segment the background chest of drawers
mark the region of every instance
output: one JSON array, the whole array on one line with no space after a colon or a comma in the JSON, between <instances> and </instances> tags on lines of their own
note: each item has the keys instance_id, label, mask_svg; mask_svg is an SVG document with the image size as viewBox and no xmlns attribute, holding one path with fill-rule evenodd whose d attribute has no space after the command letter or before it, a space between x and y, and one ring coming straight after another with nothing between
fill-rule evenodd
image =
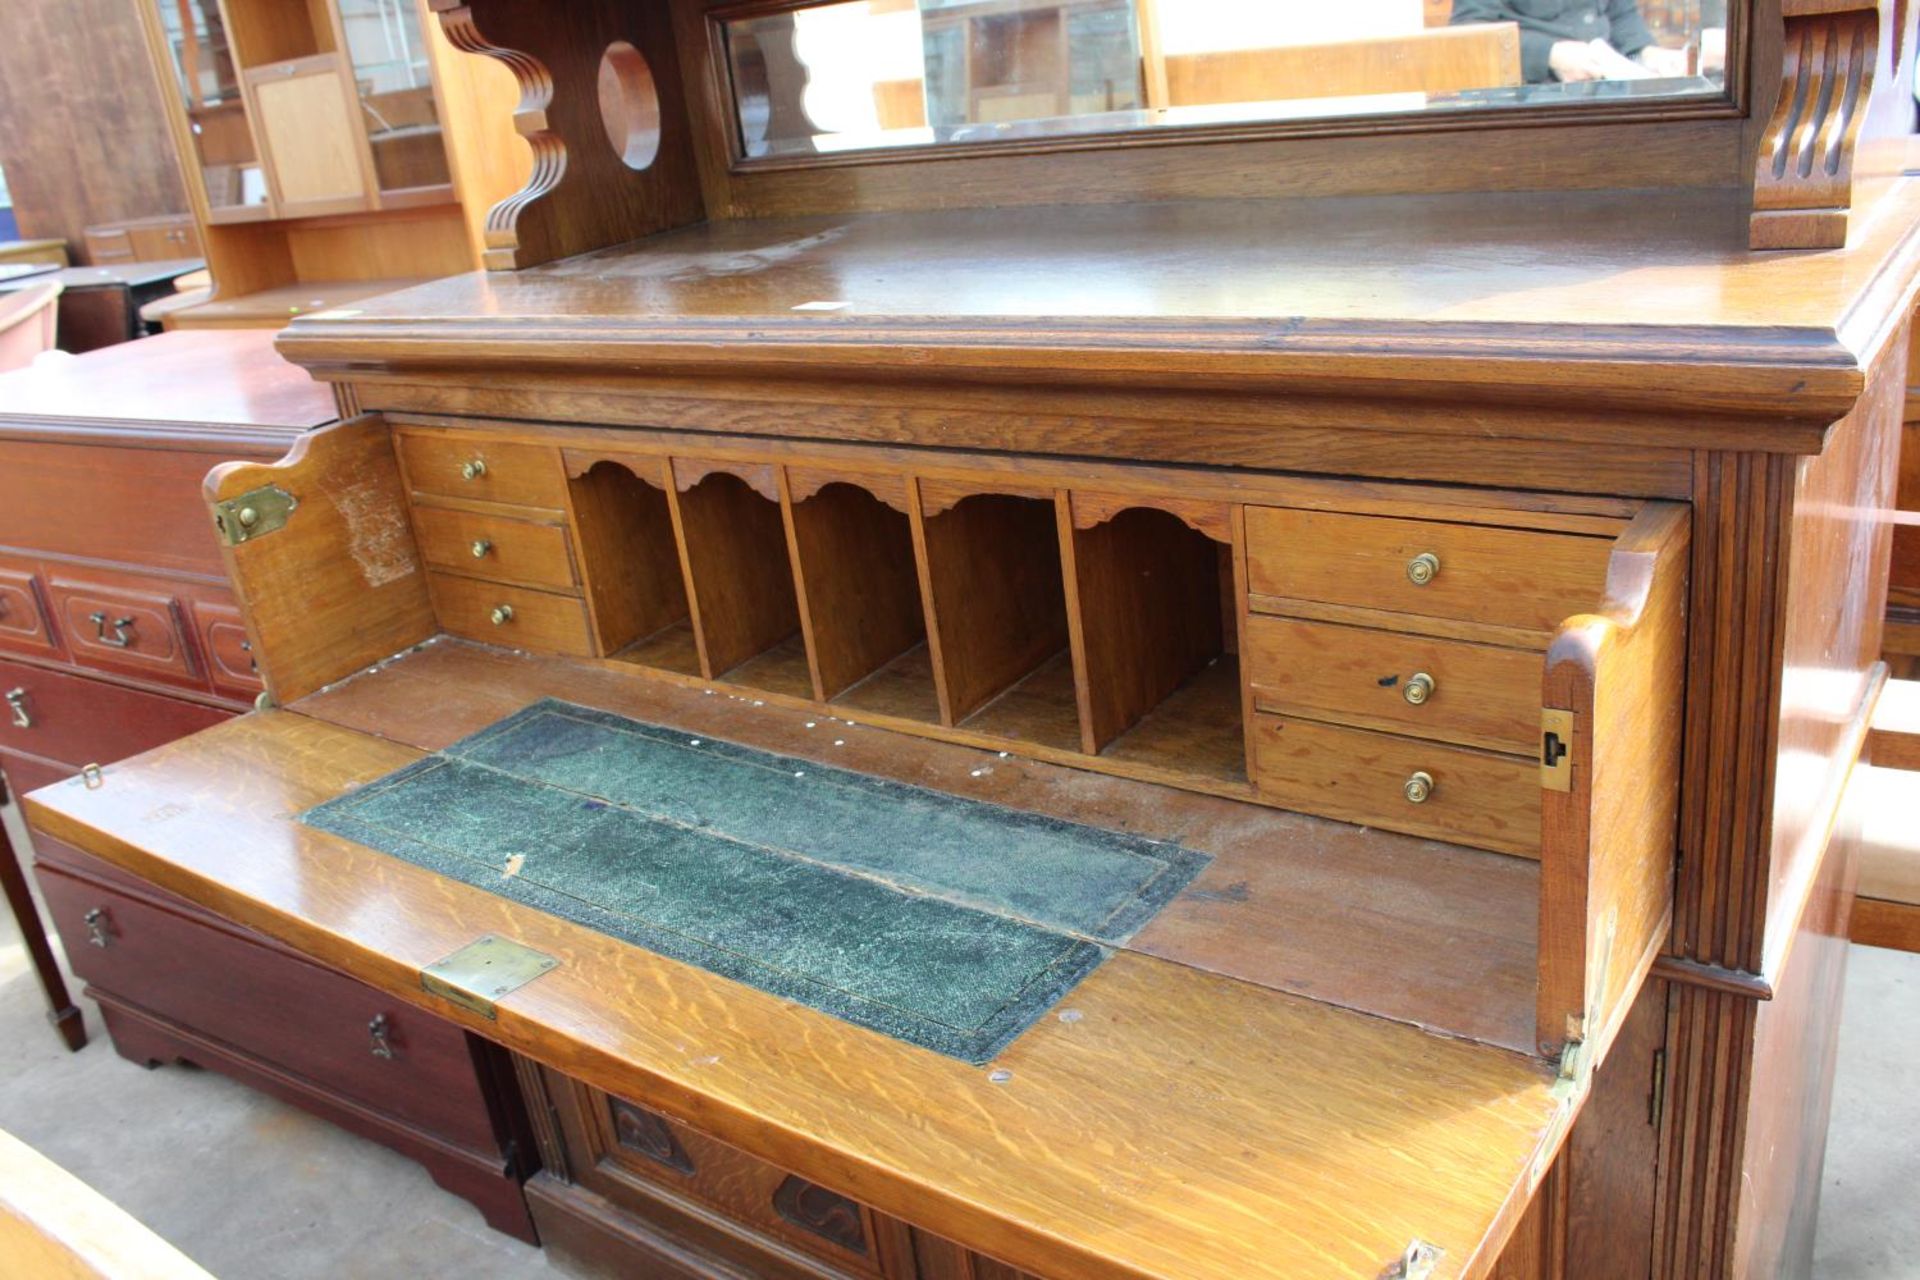
<instances>
[{"instance_id":1,"label":"background chest of drawers","mask_svg":"<svg viewBox=\"0 0 1920 1280\"><path fill-rule=\"evenodd\" d=\"M0 770L16 795L159 746L247 710L262 687L201 494L204 475L222 460L279 458L305 430L334 418L332 396L273 353L270 333L237 331L167 335L0 378ZM501 1055L457 1028L414 1010L176 895L48 837L35 836L36 874L72 967L99 1006L117 1051L136 1062L192 1061L273 1093L420 1160L441 1183L472 1200L498 1229L532 1238L520 1182L530 1153Z\"/></svg>"}]
</instances>

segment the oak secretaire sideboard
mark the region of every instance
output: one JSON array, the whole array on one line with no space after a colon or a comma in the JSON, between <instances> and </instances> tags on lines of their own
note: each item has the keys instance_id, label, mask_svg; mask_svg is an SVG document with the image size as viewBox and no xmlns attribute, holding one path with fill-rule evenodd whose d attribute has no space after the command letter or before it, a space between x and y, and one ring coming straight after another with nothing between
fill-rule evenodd
<instances>
[{"instance_id":1,"label":"oak secretaire sideboard","mask_svg":"<svg viewBox=\"0 0 1920 1280\"><path fill-rule=\"evenodd\" d=\"M1137 49L1147 97L1106 134L1008 126L992 83L955 88L939 6L913 7L929 54L917 89L877 79L855 98L879 123L829 141L803 85L842 47L807 37L804 5L447 6L448 30L522 74L536 180L489 225L496 270L300 318L279 341L359 416L304 438L282 463L222 466L206 490L273 707L27 800L38 829L195 899L514 1051L546 1164L527 1191L547 1245L614 1274L927 1277L1772 1276L1809 1264L1856 836L1840 801L1874 705L1920 201L1884 92L1911 83L1909 13L1741 9L1727 33L1728 79L1666 104L1502 90L1499 129L1442 94L1425 117L1194 124L1179 53Z\"/></svg>"}]
</instances>

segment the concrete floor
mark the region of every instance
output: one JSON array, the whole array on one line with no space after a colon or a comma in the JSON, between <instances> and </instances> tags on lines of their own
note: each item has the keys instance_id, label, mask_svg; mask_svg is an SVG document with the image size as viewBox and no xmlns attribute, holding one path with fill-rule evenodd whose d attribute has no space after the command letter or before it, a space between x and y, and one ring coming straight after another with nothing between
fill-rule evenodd
<instances>
[{"instance_id":1,"label":"concrete floor","mask_svg":"<svg viewBox=\"0 0 1920 1280\"><path fill-rule=\"evenodd\" d=\"M70 1056L45 1022L40 994L5 912L0 910L0 1125L88 1182L223 1280L341 1280L448 1277L457 1280L560 1276L540 1252L491 1231L468 1204L443 1192L412 1162L212 1073L179 1068L145 1071L116 1056L88 1004L89 1047ZM1920 1097L1914 1064L1920 1061L1920 956L1856 947L1851 958L1814 1272L1818 1280L1920 1280Z\"/></svg>"}]
</instances>

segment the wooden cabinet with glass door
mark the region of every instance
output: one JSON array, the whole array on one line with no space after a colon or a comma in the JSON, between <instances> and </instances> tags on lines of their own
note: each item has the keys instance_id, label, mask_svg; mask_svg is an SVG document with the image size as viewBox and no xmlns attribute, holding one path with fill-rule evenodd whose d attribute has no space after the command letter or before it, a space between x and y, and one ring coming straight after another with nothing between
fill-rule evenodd
<instances>
[{"instance_id":1,"label":"wooden cabinet with glass door","mask_svg":"<svg viewBox=\"0 0 1920 1280\"><path fill-rule=\"evenodd\" d=\"M278 327L296 313L340 305L416 281L471 269L478 263L486 211L524 179L530 159L510 124L516 89L502 68L454 52L435 24L424 24L415 0L140 0L154 63L167 98L189 193L215 285L208 303L169 312L167 327Z\"/></svg>"}]
</instances>

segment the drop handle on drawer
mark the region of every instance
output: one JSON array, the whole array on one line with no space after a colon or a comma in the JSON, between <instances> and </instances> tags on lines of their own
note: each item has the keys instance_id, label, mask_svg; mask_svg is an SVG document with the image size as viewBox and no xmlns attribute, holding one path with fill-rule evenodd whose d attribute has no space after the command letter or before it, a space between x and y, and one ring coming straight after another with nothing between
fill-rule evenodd
<instances>
[{"instance_id":1,"label":"drop handle on drawer","mask_svg":"<svg viewBox=\"0 0 1920 1280\"><path fill-rule=\"evenodd\" d=\"M387 1060L394 1060L398 1055L391 1039L391 1028L387 1014L381 1013L373 1017L368 1024L368 1030L370 1041L370 1051L373 1056Z\"/></svg>"},{"instance_id":2,"label":"drop handle on drawer","mask_svg":"<svg viewBox=\"0 0 1920 1280\"><path fill-rule=\"evenodd\" d=\"M1425 705L1436 691L1436 683L1428 673L1418 672L1411 676L1403 685L1402 692L1404 700L1409 704L1415 706Z\"/></svg>"},{"instance_id":3,"label":"drop handle on drawer","mask_svg":"<svg viewBox=\"0 0 1920 1280\"><path fill-rule=\"evenodd\" d=\"M514 610L510 604L502 604L495 607L489 615L494 626L502 626L512 621L514 617Z\"/></svg>"},{"instance_id":4,"label":"drop handle on drawer","mask_svg":"<svg viewBox=\"0 0 1920 1280\"><path fill-rule=\"evenodd\" d=\"M1433 581L1440 571L1440 560L1433 552L1423 552L1410 559L1406 567L1406 573L1410 582L1417 586L1424 586Z\"/></svg>"},{"instance_id":5,"label":"drop handle on drawer","mask_svg":"<svg viewBox=\"0 0 1920 1280\"><path fill-rule=\"evenodd\" d=\"M461 475L464 480L471 481L477 480L485 477L487 473L487 466L484 459L476 457L465 462L461 468Z\"/></svg>"},{"instance_id":6,"label":"drop handle on drawer","mask_svg":"<svg viewBox=\"0 0 1920 1280\"><path fill-rule=\"evenodd\" d=\"M104 949L110 945L109 918L105 908L95 907L85 913L82 919L88 930L88 940L91 945Z\"/></svg>"},{"instance_id":7,"label":"drop handle on drawer","mask_svg":"<svg viewBox=\"0 0 1920 1280\"><path fill-rule=\"evenodd\" d=\"M479 559L486 557L493 549L493 545L490 540L482 538L474 541L471 546L471 553L474 558Z\"/></svg>"},{"instance_id":8,"label":"drop handle on drawer","mask_svg":"<svg viewBox=\"0 0 1920 1280\"><path fill-rule=\"evenodd\" d=\"M33 728L33 721L27 705L28 693L25 688L16 688L7 692L4 696L14 726L23 729Z\"/></svg>"},{"instance_id":9,"label":"drop handle on drawer","mask_svg":"<svg viewBox=\"0 0 1920 1280\"><path fill-rule=\"evenodd\" d=\"M1416 771L1406 781L1403 786L1403 792L1408 802L1414 804L1425 804L1434 792L1435 782L1431 775L1424 771Z\"/></svg>"},{"instance_id":10,"label":"drop handle on drawer","mask_svg":"<svg viewBox=\"0 0 1920 1280\"><path fill-rule=\"evenodd\" d=\"M111 647L128 648L133 644L135 638L129 629L133 626L135 619L130 616L114 619L110 622L107 614L103 611L96 611L87 616L96 625L96 636L100 643ZM108 635L109 624L112 628L112 634Z\"/></svg>"}]
</instances>

